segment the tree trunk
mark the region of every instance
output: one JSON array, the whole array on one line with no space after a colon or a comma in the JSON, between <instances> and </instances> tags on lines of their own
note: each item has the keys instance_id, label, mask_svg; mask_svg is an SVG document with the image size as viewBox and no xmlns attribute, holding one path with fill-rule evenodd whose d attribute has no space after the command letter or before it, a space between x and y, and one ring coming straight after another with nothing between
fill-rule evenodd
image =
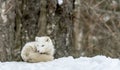
<instances>
[{"instance_id":1,"label":"tree trunk","mask_svg":"<svg viewBox=\"0 0 120 70\"><path fill-rule=\"evenodd\" d=\"M41 0L40 3L40 13L38 23L39 29L38 36L41 36L46 35L46 30L47 18L47 7L46 9L47 5L47 1L45 0Z\"/></svg>"},{"instance_id":2,"label":"tree trunk","mask_svg":"<svg viewBox=\"0 0 120 70\"><path fill-rule=\"evenodd\" d=\"M14 24L15 18L14 6L15 7L14 3L15 5L14 0L10 0L8 1L0 1L1 5L0 3L1 14L0 15L1 15L0 22L0 54L1 52L0 56L0 60L2 61L6 61L6 60L10 61L14 59L12 57L13 53L13 47L15 46L14 39L15 39L14 37L15 35L14 34L15 30L14 32L15 22Z\"/></svg>"}]
</instances>

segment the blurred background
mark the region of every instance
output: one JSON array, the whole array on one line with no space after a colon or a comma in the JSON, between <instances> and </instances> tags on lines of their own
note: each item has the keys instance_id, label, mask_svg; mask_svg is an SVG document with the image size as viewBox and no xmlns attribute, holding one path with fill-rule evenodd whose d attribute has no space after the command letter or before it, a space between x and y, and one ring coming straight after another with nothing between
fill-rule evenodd
<instances>
[{"instance_id":1,"label":"blurred background","mask_svg":"<svg viewBox=\"0 0 120 70\"><path fill-rule=\"evenodd\" d=\"M55 46L56 51L55 56L55 58L58 58L68 56L72 56L76 58L82 56L86 56L91 57L97 55L103 55L115 58L119 58L120 56L120 5L120 0L0 0L0 61L21 61L20 52L22 48L25 44L27 42L34 41L36 36L50 36Z\"/></svg>"}]
</instances>

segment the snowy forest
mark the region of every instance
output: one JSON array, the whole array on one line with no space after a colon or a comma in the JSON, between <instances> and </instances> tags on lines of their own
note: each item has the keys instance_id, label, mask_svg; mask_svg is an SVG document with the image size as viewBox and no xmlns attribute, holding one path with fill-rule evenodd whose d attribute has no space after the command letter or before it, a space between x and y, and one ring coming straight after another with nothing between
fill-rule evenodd
<instances>
[{"instance_id":1,"label":"snowy forest","mask_svg":"<svg viewBox=\"0 0 120 70\"><path fill-rule=\"evenodd\" d=\"M75 58L82 56L86 56L90 57L98 55L103 55L108 56L114 58L120 58L120 11L120 0L0 0L0 61L22 61L20 54L22 48L27 42L34 41L35 37L38 36L49 36L52 40L54 44L56 51L54 56L57 58L68 56L72 56Z\"/></svg>"}]
</instances>

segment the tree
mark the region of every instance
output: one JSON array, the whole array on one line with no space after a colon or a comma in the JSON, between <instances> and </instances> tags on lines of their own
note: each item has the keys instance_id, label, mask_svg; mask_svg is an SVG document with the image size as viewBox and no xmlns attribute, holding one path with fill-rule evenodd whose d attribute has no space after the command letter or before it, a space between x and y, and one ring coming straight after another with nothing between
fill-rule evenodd
<instances>
[{"instance_id":1,"label":"tree","mask_svg":"<svg viewBox=\"0 0 120 70\"><path fill-rule=\"evenodd\" d=\"M14 45L15 45L14 40L15 39L14 36L14 31L15 33L14 29L15 23L14 24L15 18L15 13L13 9L11 9L15 6L11 4L15 4L14 3L13 1L9 1L5 2L6 1L0 1L1 5L0 3L1 7L0 5L1 11L0 26L0 54L1 52L0 56L0 60L3 61L9 60L7 61L9 61L13 59L12 57Z\"/></svg>"}]
</instances>

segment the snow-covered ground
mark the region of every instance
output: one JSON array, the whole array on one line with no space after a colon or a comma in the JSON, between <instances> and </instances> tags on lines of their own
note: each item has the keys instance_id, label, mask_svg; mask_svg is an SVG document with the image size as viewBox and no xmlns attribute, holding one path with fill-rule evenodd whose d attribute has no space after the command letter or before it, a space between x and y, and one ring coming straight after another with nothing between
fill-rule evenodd
<instances>
[{"instance_id":1,"label":"snow-covered ground","mask_svg":"<svg viewBox=\"0 0 120 70\"><path fill-rule=\"evenodd\" d=\"M108 57L102 56L97 56L90 58L86 57L82 57L74 59L74 58L70 56L71 57L65 57L53 60L54 61L44 62L34 63L18 62L0 62L0 70L120 70L120 60L118 59L113 59Z\"/></svg>"}]
</instances>

